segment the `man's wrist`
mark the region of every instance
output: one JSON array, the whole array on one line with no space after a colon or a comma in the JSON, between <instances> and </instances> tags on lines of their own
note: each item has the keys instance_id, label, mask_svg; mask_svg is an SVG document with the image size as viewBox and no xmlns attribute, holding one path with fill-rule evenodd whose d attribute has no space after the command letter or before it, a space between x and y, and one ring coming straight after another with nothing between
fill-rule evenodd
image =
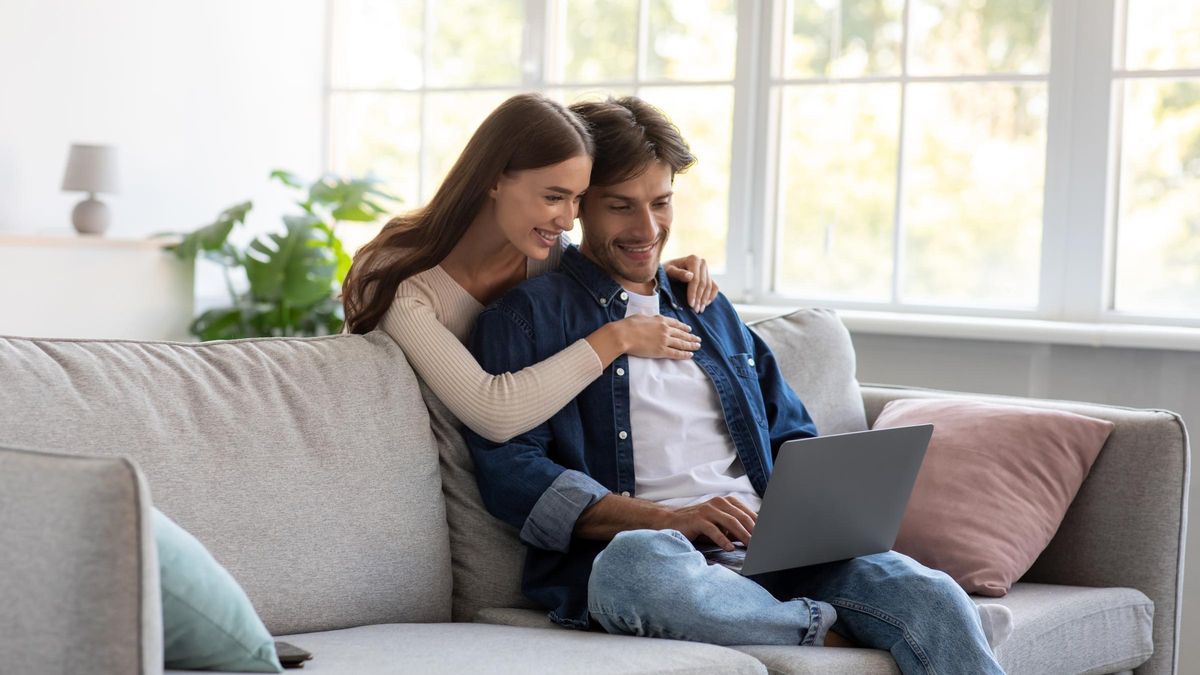
<instances>
[{"instance_id":1,"label":"man's wrist","mask_svg":"<svg viewBox=\"0 0 1200 675\"><path fill-rule=\"evenodd\" d=\"M651 502L647 502L651 507L648 519L647 519L651 529L658 530L671 529L671 516L674 510L672 508Z\"/></svg>"}]
</instances>

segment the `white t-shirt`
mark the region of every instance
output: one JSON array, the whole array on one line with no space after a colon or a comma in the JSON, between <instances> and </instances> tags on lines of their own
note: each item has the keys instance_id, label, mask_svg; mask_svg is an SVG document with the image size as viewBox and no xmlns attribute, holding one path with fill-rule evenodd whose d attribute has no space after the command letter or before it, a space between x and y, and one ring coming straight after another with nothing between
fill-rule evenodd
<instances>
[{"instance_id":1,"label":"white t-shirt","mask_svg":"<svg viewBox=\"0 0 1200 675\"><path fill-rule=\"evenodd\" d=\"M636 496L670 506L684 506L702 502L716 496L735 496L756 512L762 504L736 453L715 388L708 376L693 360L649 359L630 356L629 361L630 409ZM626 316L637 314L659 315L659 297L630 293Z\"/></svg>"}]
</instances>

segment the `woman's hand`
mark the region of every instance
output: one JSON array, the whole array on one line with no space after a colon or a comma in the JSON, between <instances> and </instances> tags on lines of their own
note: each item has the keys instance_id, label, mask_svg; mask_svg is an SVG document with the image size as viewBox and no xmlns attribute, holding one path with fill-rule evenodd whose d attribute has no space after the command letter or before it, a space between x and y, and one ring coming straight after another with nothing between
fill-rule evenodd
<instances>
[{"instance_id":1,"label":"woman's hand","mask_svg":"<svg viewBox=\"0 0 1200 675\"><path fill-rule=\"evenodd\" d=\"M670 278L677 281L688 283L687 302L690 307L698 313L702 313L707 306L714 300L719 290L717 283L711 279L706 260L698 256L693 255L665 262L664 269Z\"/></svg>"},{"instance_id":2,"label":"woman's hand","mask_svg":"<svg viewBox=\"0 0 1200 675\"><path fill-rule=\"evenodd\" d=\"M609 322L589 335L586 339L601 360L602 366L606 367L622 354L646 358L667 358L679 360L691 358L693 352L700 348L700 338L692 334L689 326L676 320L660 315L633 315L617 321Z\"/></svg>"},{"instance_id":3,"label":"woman's hand","mask_svg":"<svg viewBox=\"0 0 1200 675\"><path fill-rule=\"evenodd\" d=\"M632 315L613 323L620 332L620 337L623 347L623 352L631 356L646 358L667 358L679 360L691 358L693 353L700 348L701 338L692 334L689 326L674 319L660 315Z\"/></svg>"}]
</instances>

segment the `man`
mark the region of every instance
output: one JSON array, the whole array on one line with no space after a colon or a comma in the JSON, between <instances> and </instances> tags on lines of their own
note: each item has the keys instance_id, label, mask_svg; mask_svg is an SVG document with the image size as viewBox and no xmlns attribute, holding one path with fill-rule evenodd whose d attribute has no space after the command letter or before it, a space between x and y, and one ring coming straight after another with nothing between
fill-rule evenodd
<instances>
[{"instance_id":1,"label":"man","mask_svg":"<svg viewBox=\"0 0 1200 675\"><path fill-rule=\"evenodd\" d=\"M714 545L736 556L735 542L749 542L776 453L784 442L818 432L800 400L785 382L768 347L746 327L722 295L702 315L685 306L682 286L670 284L658 261L672 225L672 178L695 161L678 131L662 114L636 97L573 106L589 125L597 144L591 184L580 208L584 244L565 250L559 271L530 279L479 315L470 349L490 373L512 372L544 359L604 324L635 312L663 314L690 324L703 343L691 360L619 358L575 400L541 426L500 445L468 432L482 497L490 513L518 528L528 549L522 590L559 624L580 629L598 625L608 632L728 644L845 644L840 635L870 647L890 650L903 672L1002 673L991 652L983 625L1007 618L1005 608L979 611L951 578L894 552L747 578L706 560L692 542Z\"/></svg>"}]
</instances>

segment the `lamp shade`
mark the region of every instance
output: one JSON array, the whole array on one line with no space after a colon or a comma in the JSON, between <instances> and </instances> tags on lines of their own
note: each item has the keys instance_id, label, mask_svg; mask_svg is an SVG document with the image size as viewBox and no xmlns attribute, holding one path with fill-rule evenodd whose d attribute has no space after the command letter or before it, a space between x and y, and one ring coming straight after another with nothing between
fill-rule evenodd
<instances>
[{"instance_id":1,"label":"lamp shade","mask_svg":"<svg viewBox=\"0 0 1200 675\"><path fill-rule=\"evenodd\" d=\"M116 149L111 146L72 144L61 188L65 191L80 191L92 193L117 193L119 186L118 182Z\"/></svg>"}]
</instances>

